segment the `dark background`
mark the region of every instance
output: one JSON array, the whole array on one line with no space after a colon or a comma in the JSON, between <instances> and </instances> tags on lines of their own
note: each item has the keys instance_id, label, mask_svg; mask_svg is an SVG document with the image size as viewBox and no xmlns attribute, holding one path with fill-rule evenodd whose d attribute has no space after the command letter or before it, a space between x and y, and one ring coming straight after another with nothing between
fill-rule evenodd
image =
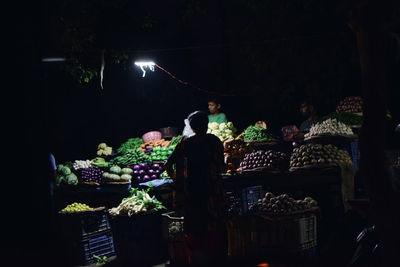
<instances>
[{"instance_id":1,"label":"dark background","mask_svg":"<svg viewBox=\"0 0 400 267\"><path fill-rule=\"evenodd\" d=\"M121 1L106 1L57 1L46 6L46 13L41 49L43 55L77 57L88 66L100 70L100 50L105 49L104 89L100 88L99 77L80 85L65 68L70 63L41 63L44 79L42 104L44 124L52 130L52 150L59 161L94 158L98 142L105 142L116 148L129 137L139 137L146 132L168 126L174 126L182 130L184 118L191 112L198 109L207 110L207 99L210 95L189 86L185 86L158 69L154 72L147 71L145 79L141 77L141 70L133 65L134 60L147 59L152 60L181 79L203 89L222 94L232 94L237 96L219 96L223 103L223 110L240 131L257 120L266 120L272 131L279 134L281 126L293 124L299 125L303 119L298 112L299 103L306 98L313 98L322 116L334 111L338 102L346 96L360 95L359 65L355 39L346 22L346 13L350 4L346 1L313 1L309 0L259 1ZM394 118L389 124L390 132L399 118L397 101L399 98L399 39L395 40L388 34L388 64L391 96L389 106ZM389 32L399 33L398 9L387 9L385 26ZM118 65L112 60L116 52L124 54L129 58Z\"/></svg>"}]
</instances>

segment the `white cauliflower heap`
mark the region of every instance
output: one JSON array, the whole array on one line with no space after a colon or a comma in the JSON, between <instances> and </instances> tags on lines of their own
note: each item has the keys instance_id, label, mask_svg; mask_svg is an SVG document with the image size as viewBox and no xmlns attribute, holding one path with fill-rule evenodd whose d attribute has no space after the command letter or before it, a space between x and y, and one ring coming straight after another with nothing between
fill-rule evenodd
<instances>
[{"instance_id":1,"label":"white cauliflower heap","mask_svg":"<svg viewBox=\"0 0 400 267\"><path fill-rule=\"evenodd\" d=\"M345 124L340 122L335 119L328 119L324 121L319 123L314 124L310 129L309 133L305 134L305 138L313 136L317 136L322 134L339 135L352 135L354 134L351 128Z\"/></svg>"},{"instance_id":2,"label":"white cauliflower heap","mask_svg":"<svg viewBox=\"0 0 400 267\"><path fill-rule=\"evenodd\" d=\"M236 133L237 129L234 127L232 122L222 123L219 124L215 122L211 122L208 124L208 128L207 133L213 134L217 136L221 141L223 141L230 138L234 138L234 137Z\"/></svg>"}]
</instances>

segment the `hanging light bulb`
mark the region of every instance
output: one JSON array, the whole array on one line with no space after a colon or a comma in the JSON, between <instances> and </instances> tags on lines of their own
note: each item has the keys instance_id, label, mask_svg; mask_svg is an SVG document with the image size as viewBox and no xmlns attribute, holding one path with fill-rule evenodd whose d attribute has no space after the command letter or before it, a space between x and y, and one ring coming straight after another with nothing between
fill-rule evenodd
<instances>
[{"instance_id":1,"label":"hanging light bulb","mask_svg":"<svg viewBox=\"0 0 400 267\"><path fill-rule=\"evenodd\" d=\"M154 72L154 67L156 64L154 62L150 61L137 61L136 63L135 61L135 65L141 68L141 69L143 73L142 77L145 77L146 72L145 69L147 66L149 69L150 70Z\"/></svg>"}]
</instances>

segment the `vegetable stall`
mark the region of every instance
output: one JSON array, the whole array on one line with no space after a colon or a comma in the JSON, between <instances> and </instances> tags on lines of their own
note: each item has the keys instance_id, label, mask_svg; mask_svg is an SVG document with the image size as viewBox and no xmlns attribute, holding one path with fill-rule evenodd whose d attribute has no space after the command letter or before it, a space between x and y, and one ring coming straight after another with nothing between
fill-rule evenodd
<instances>
[{"instance_id":1,"label":"vegetable stall","mask_svg":"<svg viewBox=\"0 0 400 267\"><path fill-rule=\"evenodd\" d=\"M240 131L234 127L233 122L221 123L209 123L207 133L216 135L224 145L224 153L227 170L222 176L227 202L228 256L238 257L251 255L255 257L268 251L293 251L315 255L318 245L323 245L329 237L326 233L332 233L336 222L341 219L346 208L346 202L352 199L354 194L354 169L357 156L351 145L358 140L355 130L363 121L357 105L363 104L358 98L342 101L336 112L324 117L310 129L302 142L289 153L279 151L278 143L283 141L281 137L273 135L266 127L252 124ZM93 157L58 163L56 173L55 208L61 221L72 214L98 213L102 219L106 216L109 227L94 233L91 237L96 238L107 233L108 237L113 235L113 248L106 253L91 253L84 262L88 264L99 258L103 259L115 255L124 260L146 262L146 260L166 259L183 260L174 256L183 254L177 251L182 241L169 236L173 231L175 235L182 231L180 217L162 216L172 212L172 182L164 168L164 164L184 136L163 137L160 132L154 131L146 134L141 138L137 137L128 138L124 143L114 147L104 142L93 149ZM301 228L313 233L312 237L290 244L284 243L293 238L288 236L279 242L268 239L272 234L271 229L278 229L283 232ZM142 258L144 250L155 250L162 251L150 259ZM265 239L253 240L255 231L261 236L265 235ZM89 241L81 236L79 245ZM167 251L167 247L171 248L171 241L174 245L174 250ZM305 232L296 233L304 237Z\"/></svg>"}]
</instances>

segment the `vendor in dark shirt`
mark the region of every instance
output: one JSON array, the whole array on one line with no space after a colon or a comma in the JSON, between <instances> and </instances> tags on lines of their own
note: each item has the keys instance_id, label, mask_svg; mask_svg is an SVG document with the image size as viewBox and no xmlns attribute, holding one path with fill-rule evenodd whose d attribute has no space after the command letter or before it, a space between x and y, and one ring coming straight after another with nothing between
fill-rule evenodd
<instances>
[{"instance_id":1,"label":"vendor in dark shirt","mask_svg":"<svg viewBox=\"0 0 400 267\"><path fill-rule=\"evenodd\" d=\"M308 132L314 123L318 122L319 118L316 107L311 100L306 100L301 103L300 108L300 112L305 119L306 117L305 121L302 122L300 126L300 132L296 135L295 139L299 140L304 139L304 134Z\"/></svg>"}]
</instances>

